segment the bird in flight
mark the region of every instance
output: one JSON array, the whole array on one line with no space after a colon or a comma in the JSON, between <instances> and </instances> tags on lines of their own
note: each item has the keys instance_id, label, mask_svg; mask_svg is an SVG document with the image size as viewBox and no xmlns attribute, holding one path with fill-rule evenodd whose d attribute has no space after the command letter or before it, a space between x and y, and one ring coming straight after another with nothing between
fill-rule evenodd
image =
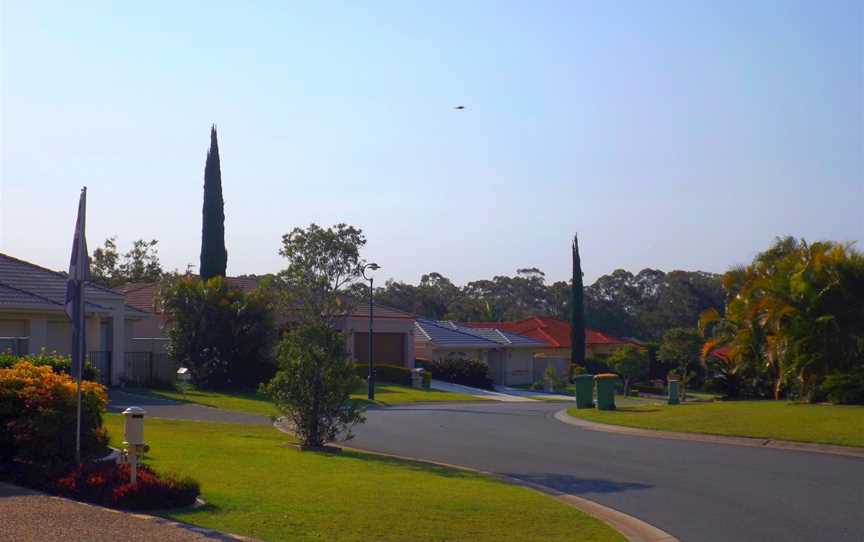
<instances>
[{"instance_id":1,"label":"bird in flight","mask_svg":"<svg viewBox=\"0 0 864 542\"><path fill-rule=\"evenodd\" d=\"M461 105L453 107L456 110L464 110L465 108L465 106Z\"/></svg>"}]
</instances>

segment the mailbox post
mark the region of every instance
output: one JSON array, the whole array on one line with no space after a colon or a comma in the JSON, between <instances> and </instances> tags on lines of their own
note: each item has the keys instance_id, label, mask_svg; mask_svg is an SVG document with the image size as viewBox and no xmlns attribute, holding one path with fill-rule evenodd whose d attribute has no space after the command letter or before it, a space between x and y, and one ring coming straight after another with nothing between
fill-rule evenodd
<instances>
[{"instance_id":1,"label":"mailbox post","mask_svg":"<svg viewBox=\"0 0 864 542\"><path fill-rule=\"evenodd\" d=\"M143 454L147 448L144 442L143 435L143 422L146 411L139 407L132 406L123 411L125 422L125 439L123 444L126 448L128 460L130 464L130 482L134 487L137 483L137 472L138 458L139 454Z\"/></svg>"},{"instance_id":2,"label":"mailbox post","mask_svg":"<svg viewBox=\"0 0 864 542\"><path fill-rule=\"evenodd\" d=\"M177 378L180 383L181 391L185 395L191 379L191 375L187 367L180 367L176 373Z\"/></svg>"}]
</instances>

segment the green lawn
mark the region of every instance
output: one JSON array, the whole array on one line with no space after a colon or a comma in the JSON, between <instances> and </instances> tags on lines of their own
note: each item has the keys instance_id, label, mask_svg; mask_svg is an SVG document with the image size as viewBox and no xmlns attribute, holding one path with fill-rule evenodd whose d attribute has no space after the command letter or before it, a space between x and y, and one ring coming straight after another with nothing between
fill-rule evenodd
<instances>
[{"instance_id":1,"label":"green lawn","mask_svg":"<svg viewBox=\"0 0 864 542\"><path fill-rule=\"evenodd\" d=\"M194 477L200 482L207 505L199 509L164 513L166 517L210 528L265 540L316 541L367 541L371 540L436 542L517 540L524 541L620 541L624 538L604 524L550 497L480 475L349 451L339 455L303 452L283 446L291 438L271 427L153 419L146 420L145 437L151 448L146 461L156 469ZM115 447L123 435L122 415L108 414L105 421Z\"/></svg>"},{"instance_id":2,"label":"green lawn","mask_svg":"<svg viewBox=\"0 0 864 542\"><path fill-rule=\"evenodd\" d=\"M192 389L185 394L178 391L172 391L149 389L134 389L129 392L194 403L222 409L271 416L279 415L277 409L265 396L256 392L217 392L196 390ZM432 390L422 390L409 387L387 384L377 384L376 389L376 402L370 403L366 398L365 390L351 395L352 399L366 403L384 406L425 402L480 401L484 399L468 395Z\"/></svg>"},{"instance_id":3,"label":"green lawn","mask_svg":"<svg viewBox=\"0 0 864 542\"><path fill-rule=\"evenodd\" d=\"M864 446L864 407L802 404L779 401L730 401L726 402L694 403L672 406L661 404L630 406L621 406L615 411L599 411L595 409L568 409L569 415L595 422L642 428L684 432L753 437L794 441L823 443L850 446Z\"/></svg>"}]
</instances>

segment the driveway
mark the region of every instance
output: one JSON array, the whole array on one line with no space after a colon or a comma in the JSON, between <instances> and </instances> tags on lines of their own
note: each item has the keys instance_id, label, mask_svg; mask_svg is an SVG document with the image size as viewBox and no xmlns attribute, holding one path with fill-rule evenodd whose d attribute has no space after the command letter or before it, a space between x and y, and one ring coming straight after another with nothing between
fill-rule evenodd
<instances>
[{"instance_id":1,"label":"driveway","mask_svg":"<svg viewBox=\"0 0 864 542\"><path fill-rule=\"evenodd\" d=\"M525 403L505 403L418 405L369 410L366 424L355 428L356 438L349 444L358 448L444 462L508 475L593 500L646 521L686 541L853 541L860 541L864 510L864 460L808 453L628 436L586 430L561 423L551 416L566 405L536 401Z\"/></svg>"},{"instance_id":2,"label":"driveway","mask_svg":"<svg viewBox=\"0 0 864 542\"><path fill-rule=\"evenodd\" d=\"M118 511L51 496L0 482L0 515L3 519L1 540L9 542L67 542L71 541L106 542L120 541L127 542L200 542L215 541L228 542L241 540L234 536L154 517Z\"/></svg>"}]
</instances>

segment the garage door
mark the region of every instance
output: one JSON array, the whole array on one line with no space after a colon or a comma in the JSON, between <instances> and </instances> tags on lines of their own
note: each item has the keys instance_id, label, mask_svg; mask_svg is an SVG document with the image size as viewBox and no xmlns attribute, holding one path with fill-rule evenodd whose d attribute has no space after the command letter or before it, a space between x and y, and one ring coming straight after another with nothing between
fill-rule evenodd
<instances>
[{"instance_id":1,"label":"garage door","mask_svg":"<svg viewBox=\"0 0 864 542\"><path fill-rule=\"evenodd\" d=\"M404 349L405 333L373 333L373 356L376 364L387 364L404 366ZM368 363L368 333L362 333L354 332L354 357L358 362Z\"/></svg>"},{"instance_id":2,"label":"garage door","mask_svg":"<svg viewBox=\"0 0 864 542\"><path fill-rule=\"evenodd\" d=\"M515 350L510 350L506 365L505 385L511 385L530 384L532 380L533 353L529 351Z\"/></svg>"}]
</instances>

